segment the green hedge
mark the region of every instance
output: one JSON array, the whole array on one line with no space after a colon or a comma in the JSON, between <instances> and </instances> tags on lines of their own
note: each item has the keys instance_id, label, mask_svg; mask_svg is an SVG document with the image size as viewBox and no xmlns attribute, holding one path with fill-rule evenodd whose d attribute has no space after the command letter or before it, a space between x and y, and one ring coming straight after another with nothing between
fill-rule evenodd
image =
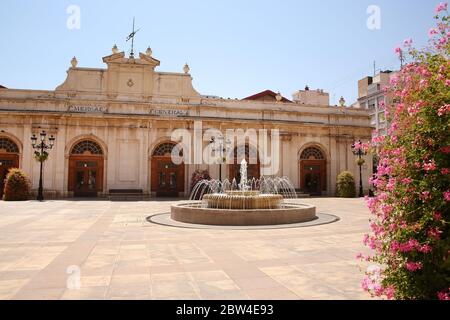
<instances>
[{"instance_id":1,"label":"green hedge","mask_svg":"<svg viewBox=\"0 0 450 320\"><path fill-rule=\"evenodd\" d=\"M355 181L354 177L352 173L347 171L344 171L338 176L337 181L337 196L343 198L352 198L356 197L356 188Z\"/></svg>"},{"instance_id":2,"label":"green hedge","mask_svg":"<svg viewBox=\"0 0 450 320\"><path fill-rule=\"evenodd\" d=\"M30 199L31 184L30 180L24 172L19 169L13 168L9 170L9 171L6 177L3 199L5 201L24 201Z\"/></svg>"}]
</instances>

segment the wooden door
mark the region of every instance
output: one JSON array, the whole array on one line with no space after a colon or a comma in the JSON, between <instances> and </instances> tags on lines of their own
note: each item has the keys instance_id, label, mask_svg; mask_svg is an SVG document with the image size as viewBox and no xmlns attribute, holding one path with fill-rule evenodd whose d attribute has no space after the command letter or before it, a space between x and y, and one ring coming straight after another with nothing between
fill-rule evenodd
<instances>
[{"instance_id":1,"label":"wooden door","mask_svg":"<svg viewBox=\"0 0 450 320\"><path fill-rule=\"evenodd\" d=\"M69 191L73 191L75 197L96 197L99 192L103 191L103 157L83 156L72 156L69 161Z\"/></svg>"},{"instance_id":2,"label":"wooden door","mask_svg":"<svg viewBox=\"0 0 450 320\"><path fill-rule=\"evenodd\" d=\"M327 188L326 183L326 161L311 161L305 160L300 163L301 180L300 178L301 186L301 190L307 193L312 195L316 195L320 196Z\"/></svg>"},{"instance_id":3,"label":"wooden door","mask_svg":"<svg viewBox=\"0 0 450 320\"><path fill-rule=\"evenodd\" d=\"M180 192L184 192L185 174L185 168L184 164L179 165L173 164L171 157L153 157L151 165L151 173L152 177L151 186L152 192L156 192L156 197L178 197Z\"/></svg>"}]
</instances>

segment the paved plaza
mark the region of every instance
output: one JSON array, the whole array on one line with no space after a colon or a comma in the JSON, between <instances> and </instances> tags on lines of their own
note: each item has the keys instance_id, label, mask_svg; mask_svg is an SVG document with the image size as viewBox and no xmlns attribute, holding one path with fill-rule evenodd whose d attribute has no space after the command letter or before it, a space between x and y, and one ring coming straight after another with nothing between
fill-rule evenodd
<instances>
[{"instance_id":1,"label":"paved plaza","mask_svg":"<svg viewBox=\"0 0 450 320\"><path fill-rule=\"evenodd\" d=\"M362 199L301 199L301 202L316 205L318 212L338 216L340 220L330 224L298 228L259 230L197 229L171 227L151 223L146 219L154 214L168 213L174 201L124 202L94 201L0 202L0 299L371 299L359 286L364 272L355 257L360 252L366 252L361 241L368 228L369 212Z\"/></svg>"}]
</instances>

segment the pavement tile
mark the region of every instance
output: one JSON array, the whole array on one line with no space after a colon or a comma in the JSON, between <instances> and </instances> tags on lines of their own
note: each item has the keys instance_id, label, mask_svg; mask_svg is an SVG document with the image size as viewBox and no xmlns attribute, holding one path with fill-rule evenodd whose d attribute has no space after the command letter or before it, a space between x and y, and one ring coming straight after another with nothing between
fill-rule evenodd
<instances>
[{"instance_id":1,"label":"pavement tile","mask_svg":"<svg viewBox=\"0 0 450 320\"><path fill-rule=\"evenodd\" d=\"M168 212L173 201L130 202L84 201L50 201L39 203L34 201L13 203L0 201L0 299L214 299L268 299L371 299L359 287L366 265L356 262L355 257L359 252L369 252L360 241L369 228L369 213L363 199L318 198L297 200L318 206L318 211L339 216L342 220L332 224L305 228L260 230L220 230L172 228L148 223L145 218L153 214ZM66 270L71 265L79 266L80 290L67 290L67 281L71 275Z\"/></svg>"}]
</instances>

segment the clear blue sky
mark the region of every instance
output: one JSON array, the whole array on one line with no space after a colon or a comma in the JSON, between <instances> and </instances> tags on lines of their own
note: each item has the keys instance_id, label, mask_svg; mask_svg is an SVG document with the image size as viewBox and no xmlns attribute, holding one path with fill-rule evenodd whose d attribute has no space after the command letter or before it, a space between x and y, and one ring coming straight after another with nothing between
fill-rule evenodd
<instances>
[{"instance_id":1,"label":"clear blue sky","mask_svg":"<svg viewBox=\"0 0 450 320\"><path fill-rule=\"evenodd\" d=\"M53 89L64 81L72 57L76 56L81 67L104 67L101 58L109 54L114 43L129 52L129 45L124 41L131 28L133 15L140 30L137 35L135 45L142 53L149 45L153 50L153 56L161 61L158 71L180 72L186 61L190 65L195 87L200 93L235 98L242 98L266 89L278 91L290 99L292 93L308 84L312 88L321 88L331 93L331 103L336 103L342 94L351 103L357 97L357 80L373 72L373 61L377 60L377 67L384 69L398 68L399 64L392 49L408 37L412 37L416 45L426 46L428 29L434 25L433 15L437 0L323 0L319 1L303 0L230 0L100 1L0 0L0 84L10 88ZM368 6L374 4L381 8L381 30L369 30L366 25ZM66 12L68 5L77 4L81 10L81 29L69 30L65 24L69 16Z\"/></svg>"}]
</instances>

